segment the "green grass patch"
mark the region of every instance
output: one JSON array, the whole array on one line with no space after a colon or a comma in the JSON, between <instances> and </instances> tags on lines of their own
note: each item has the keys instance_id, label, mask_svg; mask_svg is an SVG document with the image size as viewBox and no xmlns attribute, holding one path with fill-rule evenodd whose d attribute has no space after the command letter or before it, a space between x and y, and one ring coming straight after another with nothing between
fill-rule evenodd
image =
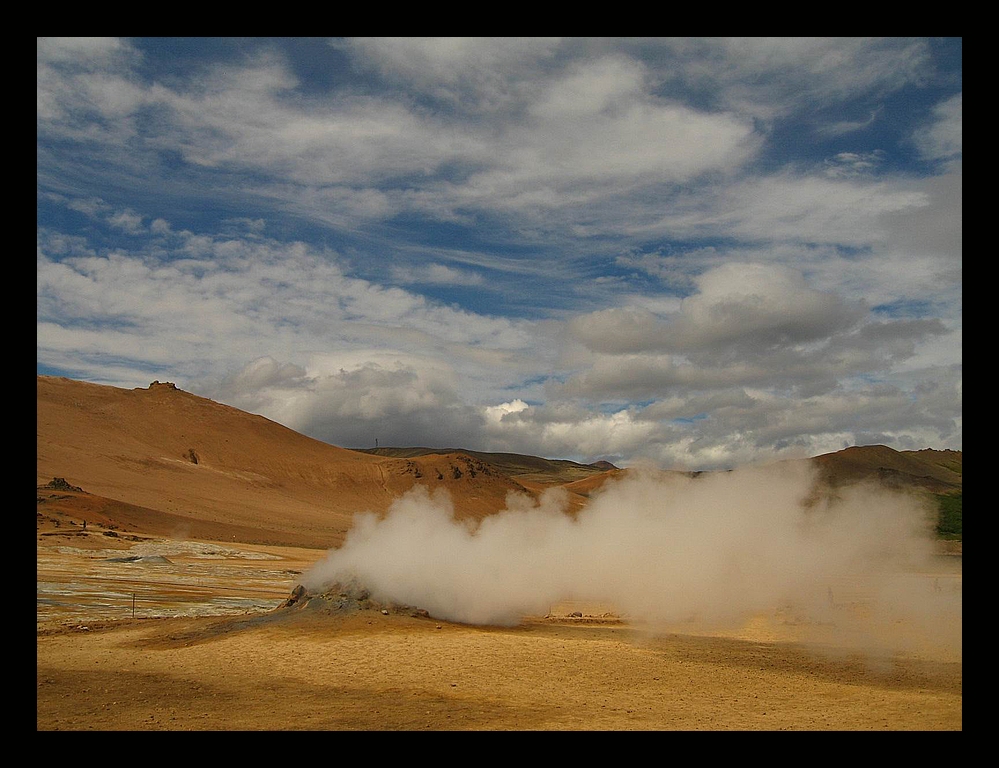
<instances>
[{"instance_id":1,"label":"green grass patch","mask_svg":"<svg viewBox=\"0 0 999 768\"><path fill-rule=\"evenodd\" d=\"M942 538L952 540L962 540L962 492L950 494L937 494L938 510L937 534Z\"/></svg>"}]
</instances>

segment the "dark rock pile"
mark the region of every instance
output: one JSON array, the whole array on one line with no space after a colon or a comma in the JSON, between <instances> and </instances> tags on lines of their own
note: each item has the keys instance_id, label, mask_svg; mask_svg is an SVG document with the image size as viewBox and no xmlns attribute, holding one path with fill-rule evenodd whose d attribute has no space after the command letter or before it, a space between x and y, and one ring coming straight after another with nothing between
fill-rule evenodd
<instances>
[{"instance_id":1,"label":"dark rock pile","mask_svg":"<svg viewBox=\"0 0 999 768\"><path fill-rule=\"evenodd\" d=\"M52 490L66 491L83 492L82 488L71 485L63 478L59 477L55 477L47 484L41 488Z\"/></svg>"},{"instance_id":2,"label":"dark rock pile","mask_svg":"<svg viewBox=\"0 0 999 768\"><path fill-rule=\"evenodd\" d=\"M429 613L425 610L398 603L383 603L372 599L369 591L354 580L347 582L328 585L319 590L309 590L301 585L296 586L287 600L277 610L300 610L317 611L329 614L341 614L362 611L378 611L384 614L404 615L422 618L429 618Z\"/></svg>"}]
</instances>

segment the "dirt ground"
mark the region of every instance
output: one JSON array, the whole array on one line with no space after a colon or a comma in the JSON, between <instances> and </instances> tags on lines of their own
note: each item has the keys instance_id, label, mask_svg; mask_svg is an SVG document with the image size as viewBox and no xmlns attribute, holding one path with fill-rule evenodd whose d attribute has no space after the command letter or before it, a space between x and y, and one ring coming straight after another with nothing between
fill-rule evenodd
<instances>
[{"instance_id":1,"label":"dirt ground","mask_svg":"<svg viewBox=\"0 0 999 768\"><path fill-rule=\"evenodd\" d=\"M38 531L37 730L135 730L139 731L292 730L521 731L720 730L962 730L962 661L959 653L914 649L874 659L862 653L801 642L798 625L760 616L737 630L711 632L689 625L651 634L601 606L563 604L510 628L470 626L373 609L339 616L275 610L322 551L224 542L182 541L94 530L88 529ZM938 589L961 590L960 558L951 558L927 578Z\"/></svg>"}]
</instances>

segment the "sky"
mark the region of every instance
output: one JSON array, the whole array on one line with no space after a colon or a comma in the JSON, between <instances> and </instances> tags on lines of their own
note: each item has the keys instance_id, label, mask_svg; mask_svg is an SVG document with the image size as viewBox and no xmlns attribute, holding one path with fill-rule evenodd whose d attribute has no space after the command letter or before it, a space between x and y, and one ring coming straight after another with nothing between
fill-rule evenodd
<instances>
[{"instance_id":1,"label":"sky","mask_svg":"<svg viewBox=\"0 0 999 768\"><path fill-rule=\"evenodd\" d=\"M420 446L502 452L673 469L734 468L879 443L899 450L962 449L962 42L960 38L37 38L37 372L130 389L162 380L342 447Z\"/></svg>"}]
</instances>

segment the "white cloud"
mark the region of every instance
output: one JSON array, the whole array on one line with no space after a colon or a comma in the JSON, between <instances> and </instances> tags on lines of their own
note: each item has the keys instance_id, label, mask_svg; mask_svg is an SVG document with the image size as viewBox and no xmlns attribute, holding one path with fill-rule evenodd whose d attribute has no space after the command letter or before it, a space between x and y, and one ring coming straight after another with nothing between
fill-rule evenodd
<instances>
[{"instance_id":1,"label":"white cloud","mask_svg":"<svg viewBox=\"0 0 999 768\"><path fill-rule=\"evenodd\" d=\"M934 110L934 122L916 134L915 141L923 155L929 159L951 161L961 157L963 145L963 93L959 93L938 105Z\"/></svg>"},{"instance_id":2,"label":"white cloud","mask_svg":"<svg viewBox=\"0 0 999 768\"><path fill-rule=\"evenodd\" d=\"M38 245L38 322L64 326L84 317L91 329L108 331L106 352L110 355L122 351L122 334L134 336L139 347L143 344L162 345L206 375L213 369L234 370L263 355L304 366L333 334L345 348L370 346L372 341L394 346L408 342L439 355L452 352L461 360L460 348L466 346L503 353L529 349L530 339L516 323L503 318L492 319L437 304L398 288L387 288L345 275L334 253L313 250L301 244L283 244L257 238L246 240L207 237L175 232L177 249L164 261L155 253L64 256L58 261L46 255L51 245L65 250L63 241L49 238ZM475 355L467 356L468 365L474 365Z\"/></svg>"},{"instance_id":3,"label":"white cloud","mask_svg":"<svg viewBox=\"0 0 999 768\"><path fill-rule=\"evenodd\" d=\"M665 80L712 92L726 108L766 120L772 120L809 105L827 106L851 96L865 95L876 97L909 84L922 82L932 67L928 43L923 39L889 38L866 38L745 37L741 38L667 38L662 43L679 57L682 66L674 65L663 73Z\"/></svg>"},{"instance_id":4,"label":"white cloud","mask_svg":"<svg viewBox=\"0 0 999 768\"><path fill-rule=\"evenodd\" d=\"M411 446L418 445L447 446L456 440L459 447L474 443L481 429L482 417L476 409L463 402L453 374L441 361L423 360L412 362L398 361L388 366L369 361L355 367L325 374L310 373L308 390L282 403L282 421L295 429L344 447L374 447L376 438L384 445Z\"/></svg>"},{"instance_id":5,"label":"white cloud","mask_svg":"<svg viewBox=\"0 0 999 768\"><path fill-rule=\"evenodd\" d=\"M694 237L707 237L726 232L749 241L764 242L791 242L803 244L832 243L848 246L863 247L884 241L886 232L885 215L914 212L928 205L928 196L923 192L885 181L866 181L858 178L833 179L785 174L746 180L726 186L716 199L706 198L691 201L691 209L667 212L655 229L672 231Z\"/></svg>"},{"instance_id":6,"label":"white cloud","mask_svg":"<svg viewBox=\"0 0 999 768\"><path fill-rule=\"evenodd\" d=\"M59 63L70 64L77 67L110 63L115 61L124 54L133 55L133 50L129 44L119 38L105 37L39 37L36 41L36 53L38 60L48 63Z\"/></svg>"},{"instance_id":7,"label":"white cloud","mask_svg":"<svg viewBox=\"0 0 999 768\"><path fill-rule=\"evenodd\" d=\"M818 126L816 130L820 134L826 136L839 136L861 130L870 126L876 121L883 109L883 105L872 111L864 119L856 120L845 120L832 123L825 123Z\"/></svg>"},{"instance_id":8,"label":"white cloud","mask_svg":"<svg viewBox=\"0 0 999 768\"><path fill-rule=\"evenodd\" d=\"M353 38L332 43L349 51L359 66L374 68L391 80L404 84L407 89L415 89L448 103L473 111L494 111L521 99L530 92L539 67L553 56L559 44L558 38Z\"/></svg>"},{"instance_id":9,"label":"white cloud","mask_svg":"<svg viewBox=\"0 0 999 768\"><path fill-rule=\"evenodd\" d=\"M411 266L407 267L397 266L392 269L392 276L395 281L406 284L426 284L468 286L477 286L485 284L481 274L464 269L460 269L437 263L430 264Z\"/></svg>"},{"instance_id":10,"label":"white cloud","mask_svg":"<svg viewBox=\"0 0 999 768\"><path fill-rule=\"evenodd\" d=\"M869 152L840 152L830 159L826 160L824 170L825 175L832 178L843 178L870 175L885 161L886 153L882 150L876 150Z\"/></svg>"},{"instance_id":11,"label":"white cloud","mask_svg":"<svg viewBox=\"0 0 999 768\"><path fill-rule=\"evenodd\" d=\"M607 414L599 413L582 408L544 405L523 408L489 424L484 436L493 450L514 450L544 456L570 457L589 462L606 456L633 455L659 433L659 426L653 423L636 421L627 411Z\"/></svg>"},{"instance_id":12,"label":"white cloud","mask_svg":"<svg viewBox=\"0 0 999 768\"><path fill-rule=\"evenodd\" d=\"M146 231L143 221L144 217L141 215L132 211L120 211L109 217L109 223L114 227L122 230L130 234L140 234Z\"/></svg>"},{"instance_id":13,"label":"white cloud","mask_svg":"<svg viewBox=\"0 0 999 768\"><path fill-rule=\"evenodd\" d=\"M788 346L827 338L857 323L865 311L864 307L851 304L834 295L809 288L800 272L776 265L733 263L716 267L695 279L699 291L686 299L680 309L670 317L659 317L649 311L636 308L613 308L577 317L568 324L571 335L592 350L608 353L652 351L693 353L721 347L740 345L742 357L776 345Z\"/></svg>"},{"instance_id":14,"label":"white cloud","mask_svg":"<svg viewBox=\"0 0 999 768\"><path fill-rule=\"evenodd\" d=\"M456 190L462 203L493 206L520 211L587 205L610 194L619 195L619 185L657 185L688 181L708 172L731 171L747 161L759 147L750 124L727 114L701 112L679 104L653 99L641 68L616 56L584 64L550 81L530 106L528 119L498 137L502 152L481 171L473 175L464 187Z\"/></svg>"},{"instance_id":15,"label":"white cloud","mask_svg":"<svg viewBox=\"0 0 999 768\"><path fill-rule=\"evenodd\" d=\"M139 54L127 42L114 38L38 38L36 48L36 111L40 133L54 132L86 141L104 140L131 132L129 119L145 101L145 90L126 73L139 59Z\"/></svg>"},{"instance_id":16,"label":"white cloud","mask_svg":"<svg viewBox=\"0 0 999 768\"><path fill-rule=\"evenodd\" d=\"M298 82L285 63L275 57L265 57L248 66L213 70L202 89L170 90L158 85L150 94L169 110L166 114L174 129L171 133L161 132L157 144L181 152L190 163L214 167L231 167L261 171L290 182L312 186L343 185L344 189L332 191L345 196L360 184L362 189L390 178L433 173L443 161L459 158L471 148L459 132L448 131L432 117L419 115L401 104L374 97L347 97L332 105L285 98L295 92Z\"/></svg>"},{"instance_id":17,"label":"white cloud","mask_svg":"<svg viewBox=\"0 0 999 768\"><path fill-rule=\"evenodd\" d=\"M696 280L700 291L686 300L677 322L679 335L683 340L679 348L688 350L710 346L738 344L748 350L777 345L791 345L827 338L850 327L859 321L865 311L864 307L847 303L838 296L810 288L801 273L791 269L761 264L727 264L706 273Z\"/></svg>"},{"instance_id":18,"label":"white cloud","mask_svg":"<svg viewBox=\"0 0 999 768\"><path fill-rule=\"evenodd\" d=\"M568 330L571 337L593 351L615 354L664 349L669 346L667 324L653 312L637 307L613 307L574 317L568 324Z\"/></svg>"},{"instance_id":19,"label":"white cloud","mask_svg":"<svg viewBox=\"0 0 999 768\"><path fill-rule=\"evenodd\" d=\"M556 209L591 203L613 193L611 182L648 185L686 181L706 172L735 169L752 156L760 144L749 123L725 113L709 113L653 98L641 66L618 55L574 65L567 71L530 70L530 86L520 94L516 114L529 118L482 125L441 111L418 110L390 97L347 95L331 103L292 97L300 84L285 61L273 54L262 54L243 66L216 66L188 85L138 84L126 72L114 74L116 90L129 94L116 106L95 92L88 99L89 109L129 126L141 109L157 110L156 129L143 140L145 148L177 153L193 166L261 172L272 179L265 192L322 217L325 208L342 224L354 219L384 218L413 206L427 213L428 191L441 218L451 218L458 207L493 207L525 213L538 206ZM523 68L518 42L471 42L383 41L349 42L351 50L380 51L384 61L397 62L399 50L426 50L427 77L437 82L442 70L432 63L458 56L483 57L483 74L497 57ZM82 89L79 79L52 74L55 103L74 104L65 94ZM469 177L451 177L454 169L469 169ZM489 90L488 76L477 87ZM520 41L531 48L545 43Z\"/></svg>"}]
</instances>

